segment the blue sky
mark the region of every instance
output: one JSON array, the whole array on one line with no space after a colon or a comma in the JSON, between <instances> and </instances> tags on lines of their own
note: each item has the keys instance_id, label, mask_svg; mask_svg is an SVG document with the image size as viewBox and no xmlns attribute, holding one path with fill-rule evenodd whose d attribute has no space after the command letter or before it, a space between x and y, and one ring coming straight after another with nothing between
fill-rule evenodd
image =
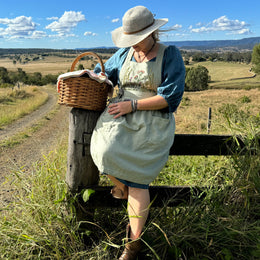
<instances>
[{"instance_id":1,"label":"blue sky","mask_svg":"<svg viewBox=\"0 0 260 260\"><path fill-rule=\"evenodd\" d=\"M74 48L87 48L103 46L111 47L114 46L111 38L111 31L122 25L122 17L127 10L132 7L138 5L144 5L154 13L156 18L168 18L169 22L164 27L165 29L174 28L175 30L166 33L160 37L162 41L207 40L239 39L260 36L260 0L245 1L237 0L219 0L215 1L197 0L175 1L177 0L146 0L142 1L122 0L84 0L0 0L0 48L65 48L69 49Z\"/></svg>"}]
</instances>

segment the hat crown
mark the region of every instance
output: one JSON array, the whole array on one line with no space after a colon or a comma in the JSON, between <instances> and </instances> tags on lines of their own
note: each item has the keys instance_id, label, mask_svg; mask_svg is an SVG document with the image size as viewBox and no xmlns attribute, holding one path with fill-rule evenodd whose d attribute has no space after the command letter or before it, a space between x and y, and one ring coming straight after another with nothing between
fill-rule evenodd
<instances>
[{"instance_id":1,"label":"hat crown","mask_svg":"<svg viewBox=\"0 0 260 260\"><path fill-rule=\"evenodd\" d=\"M126 33L132 33L136 32L141 31L146 28L150 26L154 22L154 18L153 14L145 7L143 6L136 6L136 7L129 9L125 14L123 18L123 31Z\"/></svg>"}]
</instances>

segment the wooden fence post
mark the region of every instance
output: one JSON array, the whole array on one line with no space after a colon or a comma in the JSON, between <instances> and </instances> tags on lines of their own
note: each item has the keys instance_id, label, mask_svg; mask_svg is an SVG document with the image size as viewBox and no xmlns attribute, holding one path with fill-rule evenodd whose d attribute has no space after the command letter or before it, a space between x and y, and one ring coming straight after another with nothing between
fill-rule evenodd
<instances>
[{"instance_id":1,"label":"wooden fence post","mask_svg":"<svg viewBox=\"0 0 260 260\"><path fill-rule=\"evenodd\" d=\"M76 108L72 108L70 112L69 119L69 138L67 160L67 166L66 181L68 185L71 192L79 192L82 188L93 185L97 185L99 180L99 175L98 170L94 163L90 154L90 144L91 136L96 124L97 120L101 113L97 111L93 111Z\"/></svg>"},{"instance_id":2,"label":"wooden fence post","mask_svg":"<svg viewBox=\"0 0 260 260\"><path fill-rule=\"evenodd\" d=\"M208 120L207 131L208 135L210 133L211 123L211 106L208 111Z\"/></svg>"}]
</instances>

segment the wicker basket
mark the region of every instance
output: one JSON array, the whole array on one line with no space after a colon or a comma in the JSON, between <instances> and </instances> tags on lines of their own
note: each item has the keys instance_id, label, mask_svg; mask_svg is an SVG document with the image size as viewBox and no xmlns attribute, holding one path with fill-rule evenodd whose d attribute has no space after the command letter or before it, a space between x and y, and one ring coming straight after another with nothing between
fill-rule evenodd
<instances>
[{"instance_id":1,"label":"wicker basket","mask_svg":"<svg viewBox=\"0 0 260 260\"><path fill-rule=\"evenodd\" d=\"M71 107L80 108L97 111L103 111L106 106L108 93L110 86L106 82L100 83L95 80L88 77L73 77L61 80L59 85L60 89L59 94L60 92L58 103L62 105L66 105ZM101 70L104 74L104 65L100 57L96 54L92 52L85 52L78 56L73 62L70 71L74 71L75 66L78 61L84 56L89 55L96 57L98 59L101 66Z\"/></svg>"}]
</instances>

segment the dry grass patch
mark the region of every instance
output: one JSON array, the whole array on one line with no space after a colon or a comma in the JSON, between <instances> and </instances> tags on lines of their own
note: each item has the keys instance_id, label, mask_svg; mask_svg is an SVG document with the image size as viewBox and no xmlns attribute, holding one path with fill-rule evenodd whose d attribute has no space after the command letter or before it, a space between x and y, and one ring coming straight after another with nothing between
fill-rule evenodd
<instances>
[{"instance_id":1,"label":"dry grass patch","mask_svg":"<svg viewBox=\"0 0 260 260\"><path fill-rule=\"evenodd\" d=\"M175 116L176 120L177 133L190 133L205 134L207 133L208 115L208 110L210 106L212 110L212 115L211 134L227 134L222 127L223 123L219 117L218 109L224 104L234 104L239 105L239 108L243 110L249 110L252 115L256 115L260 110L260 92L258 89L244 90L232 90L222 89L220 90L212 89L207 91L195 92L185 92L184 95L183 100Z\"/></svg>"},{"instance_id":2,"label":"dry grass patch","mask_svg":"<svg viewBox=\"0 0 260 260\"><path fill-rule=\"evenodd\" d=\"M33 86L24 87L20 90L17 89L13 90L10 88L0 89L0 127L9 124L14 121L23 116L30 113L46 102L48 98L48 93L41 91L40 87Z\"/></svg>"},{"instance_id":3,"label":"dry grass patch","mask_svg":"<svg viewBox=\"0 0 260 260\"><path fill-rule=\"evenodd\" d=\"M32 61L28 63L24 64L19 64L18 62L15 66L12 61L13 60L7 59L0 59L1 65L3 67L10 71L17 71L18 68L20 68L27 73L41 72L43 76L44 75L51 74L57 75L55 74L61 74L66 72L70 69L73 59L56 57L50 56L43 60L37 61Z\"/></svg>"},{"instance_id":4,"label":"dry grass patch","mask_svg":"<svg viewBox=\"0 0 260 260\"><path fill-rule=\"evenodd\" d=\"M42 76L50 74L56 75L65 73L69 71L74 60L78 55L71 55L71 58L67 58L54 56L46 56L43 60L31 61L27 62L29 63L22 64L18 63L14 65L12 60L8 58L0 59L0 61L1 67L5 67L7 70L12 71L17 71L18 68L20 68L27 73L41 72ZM98 60L94 59L93 61L91 60L80 60L79 63L83 64L83 65L86 69L90 69L93 63L96 64ZM103 63L104 62L106 61L102 59ZM77 64L76 66L75 70L76 68L77 70ZM98 54L101 56L103 55ZM108 54L105 55L108 56Z\"/></svg>"}]
</instances>

